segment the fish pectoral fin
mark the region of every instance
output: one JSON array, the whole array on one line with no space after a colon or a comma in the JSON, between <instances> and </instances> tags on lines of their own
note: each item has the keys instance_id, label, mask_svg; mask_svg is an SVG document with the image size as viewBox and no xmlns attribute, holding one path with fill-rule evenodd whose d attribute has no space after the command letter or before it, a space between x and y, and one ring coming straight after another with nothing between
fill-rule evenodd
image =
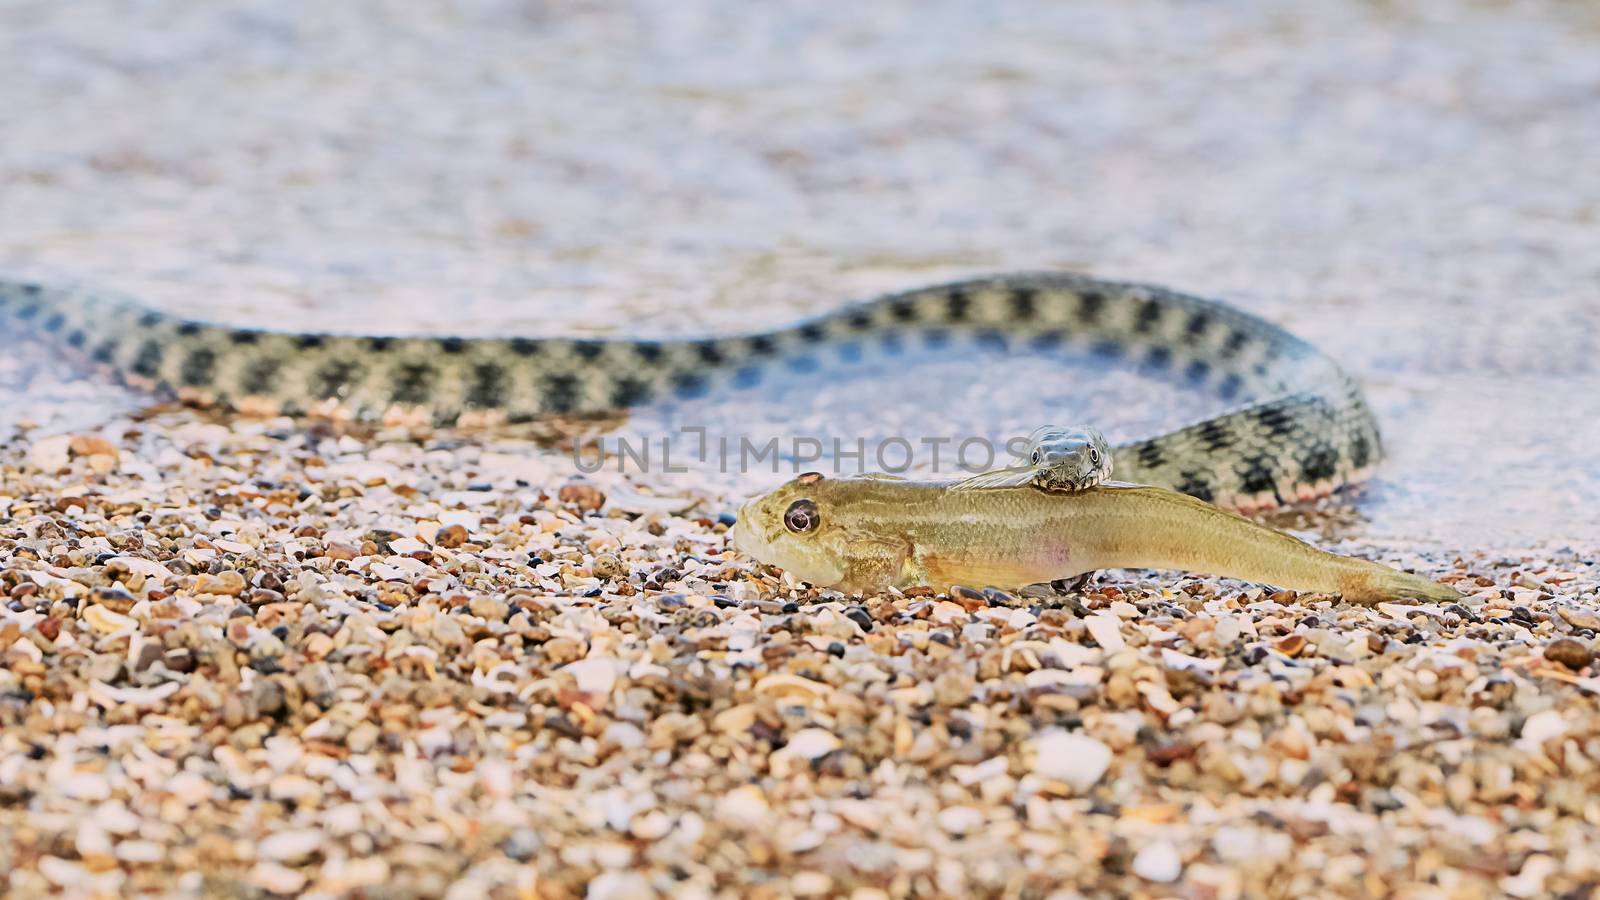
<instances>
[{"instance_id":1,"label":"fish pectoral fin","mask_svg":"<svg viewBox=\"0 0 1600 900\"><path fill-rule=\"evenodd\" d=\"M1037 469L1030 467L1012 467L978 474L954 483L947 488L951 491L963 491L993 489L1027 485L1032 483L1037 474Z\"/></svg>"},{"instance_id":2,"label":"fish pectoral fin","mask_svg":"<svg viewBox=\"0 0 1600 900\"><path fill-rule=\"evenodd\" d=\"M853 537L847 542L846 553L847 563L845 580L840 586L849 591L876 592L900 584L906 575L906 564L911 555L911 548L908 542L882 537Z\"/></svg>"}]
</instances>

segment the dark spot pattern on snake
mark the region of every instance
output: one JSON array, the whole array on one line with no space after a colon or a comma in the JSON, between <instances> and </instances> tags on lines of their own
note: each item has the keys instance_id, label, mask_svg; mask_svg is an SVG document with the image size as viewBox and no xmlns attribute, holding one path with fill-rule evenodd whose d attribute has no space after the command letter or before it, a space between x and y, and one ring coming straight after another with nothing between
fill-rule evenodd
<instances>
[{"instance_id":1,"label":"dark spot pattern on snake","mask_svg":"<svg viewBox=\"0 0 1600 900\"><path fill-rule=\"evenodd\" d=\"M400 365L395 374L395 381L391 395L392 401L397 404L414 405L425 404L438 373L436 368L428 362L407 362Z\"/></svg>"},{"instance_id":2,"label":"dark spot pattern on snake","mask_svg":"<svg viewBox=\"0 0 1600 900\"><path fill-rule=\"evenodd\" d=\"M1214 421L1208 421L1197 426L1198 437L1210 451L1216 451L1228 448L1235 442L1235 438L1230 429Z\"/></svg>"},{"instance_id":3,"label":"dark spot pattern on snake","mask_svg":"<svg viewBox=\"0 0 1600 900\"><path fill-rule=\"evenodd\" d=\"M1277 486L1270 460L1265 455L1257 455L1246 459L1238 469L1241 490L1250 495L1272 492L1276 495Z\"/></svg>"},{"instance_id":4,"label":"dark spot pattern on snake","mask_svg":"<svg viewBox=\"0 0 1600 900\"><path fill-rule=\"evenodd\" d=\"M212 380L216 359L214 351L206 347L197 347L189 352L180 367L179 382L186 386L197 387L209 384Z\"/></svg>"},{"instance_id":5,"label":"dark spot pattern on snake","mask_svg":"<svg viewBox=\"0 0 1600 900\"><path fill-rule=\"evenodd\" d=\"M561 414L572 412L577 406L578 398L578 378L569 374L555 374L547 377L544 382L544 407L546 412Z\"/></svg>"},{"instance_id":6,"label":"dark spot pattern on snake","mask_svg":"<svg viewBox=\"0 0 1600 900\"><path fill-rule=\"evenodd\" d=\"M362 368L355 361L344 359L332 359L323 363L313 374L308 387L313 396L323 399L340 396Z\"/></svg>"},{"instance_id":7,"label":"dark spot pattern on snake","mask_svg":"<svg viewBox=\"0 0 1600 900\"><path fill-rule=\"evenodd\" d=\"M1140 305L1134 323L1134 330L1136 334L1147 334L1154 330L1162 317L1163 311L1159 301L1153 298L1148 298Z\"/></svg>"},{"instance_id":8,"label":"dark spot pattern on snake","mask_svg":"<svg viewBox=\"0 0 1600 900\"><path fill-rule=\"evenodd\" d=\"M481 362L473 367L471 382L467 392L466 401L468 406L479 409L490 409L502 405L507 381L504 367L491 362Z\"/></svg>"},{"instance_id":9,"label":"dark spot pattern on snake","mask_svg":"<svg viewBox=\"0 0 1600 900\"><path fill-rule=\"evenodd\" d=\"M964 289L951 289L946 298L946 319L953 323L963 322L968 319L971 307L971 298Z\"/></svg>"},{"instance_id":10,"label":"dark spot pattern on snake","mask_svg":"<svg viewBox=\"0 0 1600 900\"><path fill-rule=\"evenodd\" d=\"M1331 478L1337 473L1338 453L1331 445L1319 442L1310 446L1299 461L1304 479L1311 482L1320 482Z\"/></svg>"},{"instance_id":11,"label":"dark spot pattern on snake","mask_svg":"<svg viewBox=\"0 0 1600 900\"><path fill-rule=\"evenodd\" d=\"M358 417L376 418L390 401L422 406L438 421L455 421L461 408L502 409L509 419L570 412L593 413L640 405L657 392L757 385L770 364L802 372L817 371L821 360L854 359L867 332L883 350L952 352L951 328L984 347L1052 352L1070 343L1083 345L1100 360L1124 360L1146 373L1172 372L1229 400L1248 397L1255 405L1230 410L1199 425L1135 440L1115 451L1131 459L1141 480L1210 499L1273 494L1296 496L1306 480L1327 484L1367 470L1383 453L1377 427L1357 385L1317 348L1265 320L1216 302L1160 288L1107 282L1070 274L993 276L897 293L777 330L737 337L623 341L538 338L401 338L262 332L186 321L113 297L0 281L0 320L21 323L88 352L136 387L169 375L173 382L211 391L222 403L247 395L274 403L283 412L301 411L318 392L343 396ZM1053 323L1062 313L1073 323L1064 330ZM797 358L782 353L810 344Z\"/></svg>"},{"instance_id":12,"label":"dark spot pattern on snake","mask_svg":"<svg viewBox=\"0 0 1600 900\"><path fill-rule=\"evenodd\" d=\"M725 360L725 354L720 345L712 341L701 341L694 346L701 363L710 366L721 365Z\"/></svg>"},{"instance_id":13,"label":"dark spot pattern on snake","mask_svg":"<svg viewBox=\"0 0 1600 900\"><path fill-rule=\"evenodd\" d=\"M627 408L641 405L649 401L653 395L653 391L649 382L633 377L623 377L617 381L613 388L612 399L613 404L619 408Z\"/></svg>"},{"instance_id":14,"label":"dark spot pattern on snake","mask_svg":"<svg viewBox=\"0 0 1600 900\"><path fill-rule=\"evenodd\" d=\"M1174 484L1173 489L1196 498L1205 502L1215 502L1215 496L1211 486L1198 472L1190 471L1184 471L1178 481Z\"/></svg>"},{"instance_id":15,"label":"dark spot pattern on snake","mask_svg":"<svg viewBox=\"0 0 1600 900\"><path fill-rule=\"evenodd\" d=\"M245 396L264 396L271 393L278 381L282 360L275 357L265 357L251 362L245 368L240 381L241 390Z\"/></svg>"},{"instance_id":16,"label":"dark spot pattern on snake","mask_svg":"<svg viewBox=\"0 0 1600 900\"><path fill-rule=\"evenodd\" d=\"M1037 312L1037 290L1024 286L1020 286L1013 289L1009 297L1012 318L1019 322L1027 322L1032 320Z\"/></svg>"},{"instance_id":17,"label":"dark spot pattern on snake","mask_svg":"<svg viewBox=\"0 0 1600 900\"><path fill-rule=\"evenodd\" d=\"M157 340L145 340L141 345L130 369L134 374L147 378L155 378L158 374L163 355L162 346Z\"/></svg>"}]
</instances>

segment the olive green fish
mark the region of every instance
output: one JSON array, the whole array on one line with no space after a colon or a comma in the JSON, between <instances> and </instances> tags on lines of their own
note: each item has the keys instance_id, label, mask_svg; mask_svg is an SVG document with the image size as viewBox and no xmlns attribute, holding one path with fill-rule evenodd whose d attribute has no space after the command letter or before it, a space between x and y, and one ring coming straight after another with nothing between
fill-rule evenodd
<instances>
[{"instance_id":1,"label":"olive green fish","mask_svg":"<svg viewBox=\"0 0 1600 900\"><path fill-rule=\"evenodd\" d=\"M1072 492L1054 492L1033 485L953 491L949 482L921 482L882 477L827 478L810 472L743 505L732 533L736 547L757 560L778 566L814 585L854 593L923 584L942 590L958 585L1013 589L1114 567L1180 570L1265 583L1294 590L1341 594L1348 601L1367 604L1398 599L1448 601L1460 597L1453 588L1369 561L1336 555L1178 492L1155 487L1107 483Z\"/></svg>"}]
</instances>

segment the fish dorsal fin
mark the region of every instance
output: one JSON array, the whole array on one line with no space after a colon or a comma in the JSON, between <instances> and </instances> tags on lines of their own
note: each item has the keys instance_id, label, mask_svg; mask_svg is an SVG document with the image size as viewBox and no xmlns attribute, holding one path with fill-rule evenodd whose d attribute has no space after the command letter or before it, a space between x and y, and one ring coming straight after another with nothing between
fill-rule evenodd
<instances>
[{"instance_id":1,"label":"fish dorsal fin","mask_svg":"<svg viewBox=\"0 0 1600 900\"><path fill-rule=\"evenodd\" d=\"M948 489L952 491L969 491L1021 486L1031 484L1039 471L1034 467L1012 467L978 474L951 484Z\"/></svg>"}]
</instances>

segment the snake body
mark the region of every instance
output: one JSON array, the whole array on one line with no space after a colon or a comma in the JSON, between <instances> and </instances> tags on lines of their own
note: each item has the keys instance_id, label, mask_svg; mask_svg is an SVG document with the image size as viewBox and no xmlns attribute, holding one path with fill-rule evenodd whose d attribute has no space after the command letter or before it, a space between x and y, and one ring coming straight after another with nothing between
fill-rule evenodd
<instances>
[{"instance_id":1,"label":"snake body","mask_svg":"<svg viewBox=\"0 0 1600 900\"><path fill-rule=\"evenodd\" d=\"M1364 476L1382 454L1376 423L1355 381L1315 347L1272 323L1223 303L1158 287L1062 273L1038 273L977 278L886 295L771 331L694 339L639 339L392 337L247 329L177 318L110 294L20 281L0 281L0 319L48 335L132 385L171 393L192 392L223 406L268 405L288 415L299 414L332 400L357 417L375 418L397 406L427 408L441 424L472 410L496 411L515 423L547 416L610 413L662 399L749 386L768 376L772 361L843 341L898 341L919 333L933 344L962 332L989 346L1039 352L1086 352L1208 390L1231 404L1226 413L1113 448L1119 479L1174 489L1225 507L1248 511L1321 496Z\"/></svg>"}]
</instances>

